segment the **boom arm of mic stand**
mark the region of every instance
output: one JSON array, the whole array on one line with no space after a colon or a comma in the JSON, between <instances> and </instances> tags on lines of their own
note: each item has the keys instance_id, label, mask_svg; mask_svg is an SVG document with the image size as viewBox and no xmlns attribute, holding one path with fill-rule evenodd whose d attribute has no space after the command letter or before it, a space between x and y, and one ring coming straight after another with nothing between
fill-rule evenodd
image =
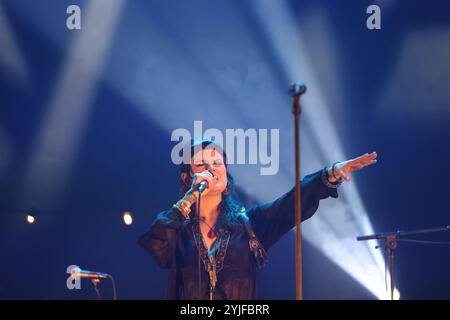
<instances>
[{"instance_id":1,"label":"boom arm of mic stand","mask_svg":"<svg viewBox=\"0 0 450 320\"><path fill-rule=\"evenodd\" d=\"M364 236L358 236L357 239L359 241L373 240L378 239L382 239L386 240L386 249L389 253L389 260L391 280L390 282L391 300L393 300L394 296L394 254L396 247L397 249L398 238L403 236L407 236L432 233L444 231L450 231L450 224L449 226L438 228L424 229L412 231L400 231L380 233Z\"/></svg>"},{"instance_id":2,"label":"boom arm of mic stand","mask_svg":"<svg viewBox=\"0 0 450 320\"><path fill-rule=\"evenodd\" d=\"M450 231L450 225L448 225L448 226L435 228L423 229L411 231L403 231L399 230L392 232L379 233L370 235L362 236L358 236L356 239L359 241L378 239L386 239L388 236L395 235L398 237L408 236L421 234L436 233L434 232Z\"/></svg>"}]
</instances>

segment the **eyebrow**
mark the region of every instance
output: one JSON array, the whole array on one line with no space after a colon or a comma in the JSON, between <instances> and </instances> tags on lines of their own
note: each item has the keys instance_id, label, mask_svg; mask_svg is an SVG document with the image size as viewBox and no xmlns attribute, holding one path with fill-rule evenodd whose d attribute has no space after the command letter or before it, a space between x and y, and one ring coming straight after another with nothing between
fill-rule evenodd
<instances>
[{"instance_id":1,"label":"eyebrow","mask_svg":"<svg viewBox=\"0 0 450 320\"><path fill-rule=\"evenodd\" d=\"M206 162L203 160L196 162L194 160L194 164L197 165L203 165L207 163L208 162ZM222 159L215 159L211 161L214 162L222 162L223 164L224 160Z\"/></svg>"}]
</instances>

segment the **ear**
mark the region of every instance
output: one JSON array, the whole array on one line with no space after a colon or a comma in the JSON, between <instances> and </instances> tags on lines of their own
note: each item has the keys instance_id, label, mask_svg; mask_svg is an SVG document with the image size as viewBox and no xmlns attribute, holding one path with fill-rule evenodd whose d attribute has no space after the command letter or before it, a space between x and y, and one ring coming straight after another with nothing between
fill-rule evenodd
<instances>
[{"instance_id":1,"label":"ear","mask_svg":"<svg viewBox=\"0 0 450 320\"><path fill-rule=\"evenodd\" d=\"M183 172L182 171L180 178L181 176L181 179L185 186L187 186L189 189L190 185L191 187L190 178L187 173Z\"/></svg>"}]
</instances>

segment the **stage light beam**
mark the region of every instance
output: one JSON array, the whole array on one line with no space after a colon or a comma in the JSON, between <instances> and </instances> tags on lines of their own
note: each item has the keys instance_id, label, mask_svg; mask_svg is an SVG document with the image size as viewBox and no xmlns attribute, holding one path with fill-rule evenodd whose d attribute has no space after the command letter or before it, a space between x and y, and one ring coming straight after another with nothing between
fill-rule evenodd
<instances>
[{"instance_id":1,"label":"stage light beam","mask_svg":"<svg viewBox=\"0 0 450 320\"><path fill-rule=\"evenodd\" d=\"M301 171L311 172L309 168L320 163L327 165L330 160L335 159L345 160L352 157L346 155L334 123L331 119L329 109L312 61L307 49L302 32L292 12L284 1L273 2L269 1L260 1L255 7L263 31L273 46L275 52L286 73L292 79L298 80L298 76L311 88L303 100L304 109L303 116L304 122L314 137L315 145L308 139L303 143L303 152L308 155ZM354 179L351 184L347 184L339 189L339 201L323 201L320 208L321 214L307 222L307 227L303 229L303 235L314 246L323 252L327 257L370 291L377 299L386 299L386 293L384 285L384 260L381 253L367 243L362 243L355 241L358 235L374 233L368 216ZM326 19L322 14L322 20L315 20L324 28L313 28L308 31L316 33L313 38L318 39L333 39L331 27L327 27ZM321 59L325 60L336 70L331 62L338 51L334 49L327 52L322 52ZM376 267L370 275L367 271L368 266Z\"/></svg>"},{"instance_id":2,"label":"stage light beam","mask_svg":"<svg viewBox=\"0 0 450 320\"><path fill-rule=\"evenodd\" d=\"M74 40L68 51L68 55L48 105L47 112L39 133L35 142L29 166L25 176L21 205L29 205L29 203L37 203L41 208L55 207L63 194L66 179L86 128L96 87L101 76L107 53L124 0L97 0L88 3L83 12L82 29L73 31Z\"/></svg>"},{"instance_id":3,"label":"stage light beam","mask_svg":"<svg viewBox=\"0 0 450 320\"><path fill-rule=\"evenodd\" d=\"M2 5L0 3L0 65L3 70L14 80L23 86L29 86L29 75L27 67L23 56L15 40L13 31L10 26L10 24L5 13Z\"/></svg>"}]
</instances>

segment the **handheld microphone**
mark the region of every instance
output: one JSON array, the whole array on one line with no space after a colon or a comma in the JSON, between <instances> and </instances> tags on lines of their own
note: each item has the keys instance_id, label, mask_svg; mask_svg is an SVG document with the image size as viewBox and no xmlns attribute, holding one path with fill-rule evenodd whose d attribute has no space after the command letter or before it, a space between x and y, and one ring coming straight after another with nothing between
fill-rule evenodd
<instances>
[{"instance_id":1,"label":"handheld microphone","mask_svg":"<svg viewBox=\"0 0 450 320\"><path fill-rule=\"evenodd\" d=\"M71 273L75 276L81 277L84 278L103 279L108 278L112 278L112 276L106 273L104 273L86 270L80 269L79 270L75 270Z\"/></svg>"},{"instance_id":2,"label":"handheld microphone","mask_svg":"<svg viewBox=\"0 0 450 320\"><path fill-rule=\"evenodd\" d=\"M208 188L209 183L207 182L209 181L203 180L205 181L201 181L196 187L193 188L196 190L198 190L199 193L201 193L207 188Z\"/></svg>"},{"instance_id":3,"label":"handheld microphone","mask_svg":"<svg viewBox=\"0 0 450 320\"><path fill-rule=\"evenodd\" d=\"M193 189L199 191L197 192L202 193L209 185L208 181L204 180L199 183L200 184L195 185ZM214 177L216 176L208 170L204 170L213 176Z\"/></svg>"}]
</instances>

